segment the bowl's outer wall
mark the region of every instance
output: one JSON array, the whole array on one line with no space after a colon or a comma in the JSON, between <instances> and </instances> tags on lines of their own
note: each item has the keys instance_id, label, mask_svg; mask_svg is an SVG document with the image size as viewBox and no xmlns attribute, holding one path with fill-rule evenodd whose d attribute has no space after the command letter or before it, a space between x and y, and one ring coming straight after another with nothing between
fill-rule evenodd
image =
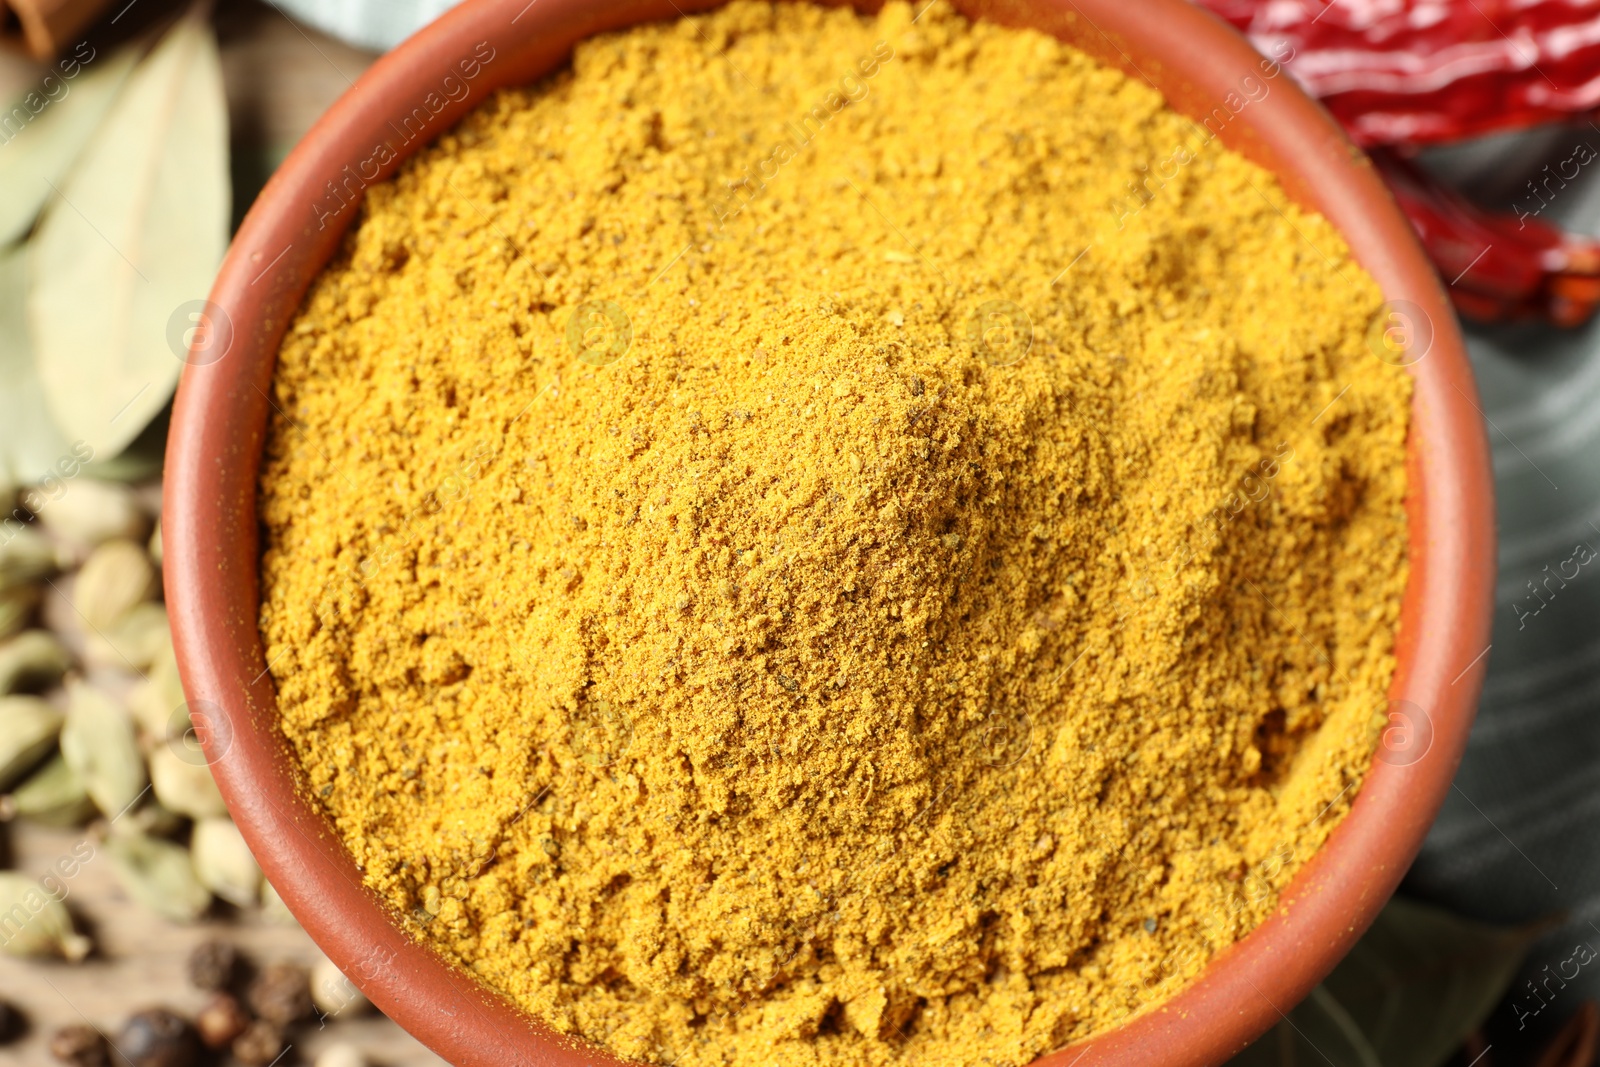
<instances>
[{"instance_id":1,"label":"bowl's outer wall","mask_svg":"<svg viewBox=\"0 0 1600 1067\"><path fill-rule=\"evenodd\" d=\"M383 58L321 119L267 184L235 238L210 296L235 325L232 347L221 360L184 369L169 437L164 525L167 596L185 691L228 805L273 884L319 945L381 1009L452 1063L477 1065L615 1064L604 1054L552 1034L433 951L408 940L370 890L330 824L299 789L300 775L275 717L275 696L258 632L257 481L277 347L313 276L330 259L355 213L355 196L501 86L528 83L563 62L575 41L600 31L714 6L704 0L470 0ZM1433 323L1433 346L1414 368L1415 392L1409 462L1411 576L1402 609L1398 673L1389 696L1419 705L1432 723L1432 748L1409 766L1376 760L1348 817L1295 879L1278 914L1216 960L1200 980L1152 1012L1039 1061L1043 1064L1208 1066L1222 1062L1275 1022L1337 962L1376 915L1405 872L1442 801L1464 748L1483 674L1494 573L1491 468L1473 381L1455 321L1432 269L1372 169L1323 112L1222 22L1180 0L964 0L956 5L971 14L1046 30L1161 90L1178 110L1197 118L1248 97L1248 104L1219 125L1221 141L1276 172L1291 197L1329 217L1389 298L1409 300Z\"/></svg>"}]
</instances>

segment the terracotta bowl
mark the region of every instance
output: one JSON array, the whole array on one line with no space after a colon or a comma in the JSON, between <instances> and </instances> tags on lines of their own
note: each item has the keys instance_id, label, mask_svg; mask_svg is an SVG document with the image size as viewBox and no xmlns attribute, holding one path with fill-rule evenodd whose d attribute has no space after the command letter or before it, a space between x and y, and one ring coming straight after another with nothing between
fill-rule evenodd
<instances>
[{"instance_id":1,"label":"terracotta bowl","mask_svg":"<svg viewBox=\"0 0 1600 1067\"><path fill-rule=\"evenodd\" d=\"M296 765L276 722L275 695L258 632L257 478L276 352L286 324L356 213L345 201L501 86L528 83L561 64L578 38L715 4L697 0L470 0L376 63L313 128L267 185L241 227L212 291L214 329L190 351L171 424L164 519L167 596L188 704L232 813L271 881L314 940L382 1010L447 1059L458 1064L596 1064L616 1061L559 1037L402 932L358 872L327 820L297 788ZM1409 448L1411 579L1404 599L1390 732L1347 818L1289 888L1278 914L1212 963L1201 979L1156 1010L1039 1062L1139 1065L1219 1064L1279 1020L1344 955L1395 889L1443 800L1464 747L1484 670L1494 569L1490 464L1474 384L1455 322L1432 270L1374 172L1323 111L1222 22L1181 0L956 0L972 15L1045 30L1161 89L1173 106L1220 132L1221 140L1277 173L1291 196L1332 220L1397 309L1396 325L1416 330L1414 419Z\"/></svg>"}]
</instances>

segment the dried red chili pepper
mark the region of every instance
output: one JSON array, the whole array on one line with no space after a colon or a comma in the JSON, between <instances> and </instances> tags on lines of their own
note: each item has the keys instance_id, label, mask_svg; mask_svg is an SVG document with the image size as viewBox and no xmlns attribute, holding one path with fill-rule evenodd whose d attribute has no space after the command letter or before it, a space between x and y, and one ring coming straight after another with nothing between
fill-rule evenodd
<instances>
[{"instance_id":1,"label":"dried red chili pepper","mask_svg":"<svg viewBox=\"0 0 1600 1067\"><path fill-rule=\"evenodd\" d=\"M1536 1067L1588 1067L1595 1063L1597 1050L1600 1046L1600 1008L1592 1001L1585 1001L1552 1040L1537 1062Z\"/></svg>"},{"instance_id":2,"label":"dried red chili pepper","mask_svg":"<svg viewBox=\"0 0 1600 1067\"><path fill-rule=\"evenodd\" d=\"M1458 309L1476 319L1493 320L1540 315L1567 327L1584 321L1600 301L1600 242L1567 234L1536 219L1484 212L1408 160L1386 149L1372 152L1373 160L1449 287Z\"/></svg>"},{"instance_id":3,"label":"dried red chili pepper","mask_svg":"<svg viewBox=\"0 0 1600 1067\"><path fill-rule=\"evenodd\" d=\"M1600 302L1600 241L1564 232L1525 213L1497 214L1477 208L1398 154L1380 147L1452 141L1569 117L1600 107L1600 0L1196 0L1243 31L1327 107L1357 142L1367 147L1444 279L1459 310L1470 317L1489 320L1540 315L1564 326L1583 322Z\"/></svg>"},{"instance_id":4,"label":"dried red chili pepper","mask_svg":"<svg viewBox=\"0 0 1600 1067\"><path fill-rule=\"evenodd\" d=\"M1300 84L1324 103L1358 143L1365 145L1423 144L1453 141L1559 119L1600 108L1600 0L1232 0L1199 0L1206 7L1241 29L1264 54L1277 58Z\"/></svg>"}]
</instances>

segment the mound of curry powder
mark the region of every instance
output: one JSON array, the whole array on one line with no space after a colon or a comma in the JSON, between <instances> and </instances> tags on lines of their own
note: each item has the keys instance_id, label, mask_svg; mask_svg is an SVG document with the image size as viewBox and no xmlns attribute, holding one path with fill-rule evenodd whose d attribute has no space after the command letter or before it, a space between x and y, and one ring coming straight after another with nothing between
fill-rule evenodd
<instances>
[{"instance_id":1,"label":"mound of curry powder","mask_svg":"<svg viewBox=\"0 0 1600 1067\"><path fill-rule=\"evenodd\" d=\"M1272 178L1172 112L1152 90L1047 38L891 2L875 18L814 6L739 2L717 12L598 37L540 86L498 94L368 196L342 251L315 283L282 346L261 487L263 634L285 728L313 795L403 926L541 1019L628 1058L668 1065L1018 1064L1161 1003L1279 905L1279 891L1350 807L1384 719L1405 562L1406 375L1367 348L1380 295L1327 222L1289 204Z\"/></svg>"}]
</instances>

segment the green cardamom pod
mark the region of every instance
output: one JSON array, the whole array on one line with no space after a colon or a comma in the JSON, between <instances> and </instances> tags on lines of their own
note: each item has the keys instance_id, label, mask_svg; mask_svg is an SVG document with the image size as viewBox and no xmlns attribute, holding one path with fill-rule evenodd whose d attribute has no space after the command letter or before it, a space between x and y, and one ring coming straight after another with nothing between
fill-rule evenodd
<instances>
[{"instance_id":1,"label":"green cardamom pod","mask_svg":"<svg viewBox=\"0 0 1600 1067\"><path fill-rule=\"evenodd\" d=\"M0 816L7 818L22 816L50 826L64 827L81 825L94 815L95 807L82 781L58 752L50 758L7 796L0 799Z\"/></svg>"},{"instance_id":2,"label":"green cardamom pod","mask_svg":"<svg viewBox=\"0 0 1600 1067\"><path fill-rule=\"evenodd\" d=\"M174 839L190 826L190 820L171 811L155 801L147 801L109 824L109 833L116 836L148 836Z\"/></svg>"},{"instance_id":3,"label":"green cardamom pod","mask_svg":"<svg viewBox=\"0 0 1600 1067\"><path fill-rule=\"evenodd\" d=\"M166 918L183 923L195 921L209 908L213 895L195 876L188 850L173 842L142 835L108 837L104 846L120 882L135 901Z\"/></svg>"},{"instance_id":4,"label":"green cardamom pod","mask_svg":"<svg viewBox=\"0 0 1600 1067\"><path fill-rule=\"evenodd\" d=\"M145 670L170 646L169 620L165 606L159 603L147 601L138 604L107 626L85 635L85 662L91 666Z\"/></svg>"},{"instance_id":5,"label":"green cardamom pod","mask_svg":"<svg viewBox=\"0 0 1600 1067\"><path fill-rule=\"evenodd\" d=\"M154 566L142 546L131 541L118 539L105 542L93 550L77 573L73 596L74 605L90 630L104 630L135 606L153 597L158 588L158 577Z\"/></svg>"},{"instance_id":6,"label":"green cardamom pod","mask_svg":"<svg viewBox=\"0 0 1600 1067\"><path fill-rule=\"evenodd\" d=\"M338 1016L353 1017L363 1014L371 1009L371 1001L324 955L311 967L310 978L313 1001L322 1015L326 1017Z\"/></svg>"},{"instance_id":7,"label":"green cardamom pod","mask_svg":"<svg viewBox=\"0 0 1600 1067\"><path fill-rule=\"evenodd\" d=\"M146 769L138 747L132 720L109 694L87 683L75 680L68 687L68 710L60 735L61 751L68 764L81 779L97 807L106 815L115 818L138 800L149 784Z\"/></svg>"},{"instance_id":8,"label":"green cardamom pod","mask_svg":"<svg viewBox=\"0 0 1600 1067\"><path fill-rule=\"evenodd\" d=\"M65 557L45 536L31 526L22 526L8 521L0 524L0 590L35 583L58 572L67 561Z\"/></svg>"},{"instance_id":9,"label":"green cardamom pod","mask_svg":"<svg viewBox=\"0 0 1600 1067\"><path fill-rule=\"evenodd\" d=\"M147 680L139 684L130 699L130 708L147 741L157 743L173 740L174 729L180 735L188 726L187 717L179 710L185 707L186 698L180 680L169 632L167 640L155 656L147 673Z\"/></svg>"},{"instance_id":10,"label":"green cardamom pod","mask_svg":"<svg viewBox=\"0 0 1600 1067\"><path fill-rule=\"evenodd\" d=\"M261 916L272 924L287 926L297 926L299 923L270 882L264 880L261 898Z\"/></svg>"},{"instance_id":11,"label":"green cardamom pod","mask_svg":"<svg viewBox=\"0 0 1600 1067\"><path fill-rule=\"evenodd\" d=\"M38 608L41 599L40 590L36 585L18 585L7 588L0 589L0 639L15 635L26 627Z\"/></svg>"},{"instance_id":12,"label":"green cardamom pod","mask_svg":"<svg viewBox=\"0 0 1600 1067\"><path fill-rule=\"evenodd\" d=\"M0 789L7 789L36 767L56 745L63 723L63 714L40 697L12 695L0 697Z\"/></svg>"},{"instance_id":13,"label":"green cardamom pod","mask_svg":"<svg viewBox=\"0 0 1600 1067\"><path fill-rule=\"evenodd\" d=\"M87 550L112 539L143 540L150 528L150 521L139 507L134 492L126 486L79 476L66 484L53 499L42 490L28 492L24 498L46 528L72 544Z\"/></svg>"},{"instance_id":14,"label":"green cardamom pod","mask_svg":"<svg viewBox=\"0 0 1600 1067\"><path fill-rule=\"evenodd\" d=\"M44 630L29 630L0 643L0 696L22 690L46 688L59 682L71 665L71 657L66 647L55 634Z\"/></svg>"},{"instance_id":15,"label":"green cardamom pod","mask_svg":"<svg viewBox=\"0 0 1600 1067\"><path fill-rule=\"evenodd\" d=\"M0 818L10 819L20 817L51 827L65 828L82 826L92 819L97 811L82 782L58 753L51 757L9 794L0 798Z\"/></svg>"},{"instance_id":16,"label":"green cardamom pod","mask_svg":"<svg viewBox=\"0 0 1600 1067\"><path fill-rule=\"evenodd\" d=\"M15 872L0 872L0 950L12 956L31 957L59 955L75 963L89 954L92 944L88 938L76 932L69 913L60 896L53 894L37 881Z\"/></svg>"},{"instance_id":17,"label":"green cardamom pod","mask_svg":"<svg viewBox=\"0 0 1600 1067\"><path fill-rule=\"evenodd\" d=\"M313 1067L370 1067L370 1062L357 1046L344 1042L338 1042L325 1047L315 1060Z\"/></svg>"},{"instance_id":18,"label":"green cardamom pod","mask_svg":"<svg viewBox=\"0 0 1600 1067\"><path fill-rule=\"evenodd\" d=\"M149 753L149 772L154 794L162 805L174 812L196 819L227 815L226 805L206 763L188 758L175 748L176 742L169 740L151 749Z\"/></svg>"},{"instance_id":19,"label":"green cardamom pod","mask_svg":"<svg viewBox=\"0 0 1600 1067\"><path fill-rule=\"evenodd\" d=\"M263 879L262 871L237 827L230 818L214 817L197 820L192 834L190 848L195 872L199 881L217 897L242 908L254 908L259 904Z\"/></svg>"}]
</instances>

